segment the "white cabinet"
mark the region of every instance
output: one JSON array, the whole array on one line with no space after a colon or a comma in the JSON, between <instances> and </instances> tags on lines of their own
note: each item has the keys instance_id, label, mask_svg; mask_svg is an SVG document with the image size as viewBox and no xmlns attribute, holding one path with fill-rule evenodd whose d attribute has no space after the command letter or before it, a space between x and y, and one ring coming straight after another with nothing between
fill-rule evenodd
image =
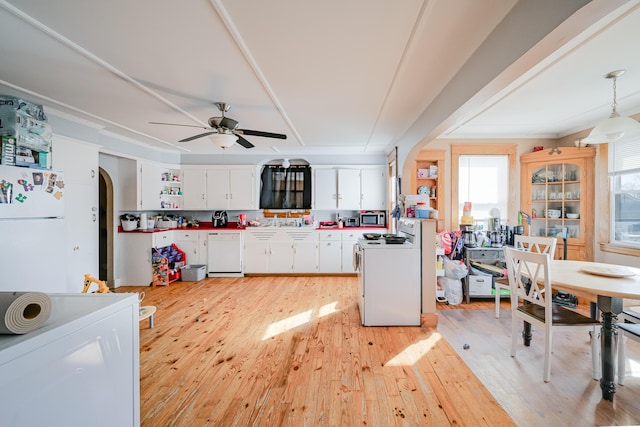
<instances>
[{"instance_id":1,"label":"white cabinet","mask_svg":"<svg viewBox=\"0 0 640 427\"><path fill-rule=\"evenodd\" d=\"M185 252L186 260L187 264L207 265L206 240L206 232L190 229L188 230L173 230L173 243L175 243L178 248ZM167 245L159 245L163 247Z\"/></svg>"},{"instance_id":2,"label":"white cabinet","mask_svg":"<svg viewBox=\"0 0 640 427\"><path fill-rule=\"evenodd\" d=\"M347 210L356 210L360 209L361 187L360 169L337 169L338 179L337 208Z\"/></svg>"},{"instance_id":3,"label":"white cabinet","mask_svg":"<svg viewBox=\"0 0 640 427\"><path fill-rule=\"evenodd\" d=\"M161 177L163 170L159 165L151 163L142 162L138 162L138 183L137 192L138 210L156 210L160 209L160 195L162 190Z\"/></svg>"},{"instance_id":4,"label":"white cabinet","mask_svg":"<svg viewBox=\"0 0 640 427\"><path fill-rule=\"evenodd\" d=\"M283 231L279 229L245 229L244 250L244 265L245 273L291 273L293 270L293 243Z\"/></svg>"},{"instance_id":5,"label":"white cabinet","mask_svg":"<svg viewBox=\"0 0 640 427\"><path fill-rule=\"evenodd\" d=\"M353 263L353 246L362 235L363 234L361 230L346 230L341 232L341 273L356 273Z\"/></svg>"},{"instance_id":6,"label":"white cabinet","mask_svg":"<svg viewBox=\"0 0 640 427\"><path fill-rule=\"evenodd\" d=\"M313 168L314 173L313 186L314 191L313 196L314 204L314 208L320 210L329 210L337 208L337 173L335 169L329 168L325 169L317 168Z\"/></svg>"},{"instance_id":7,"label":"white cabinet","mask_svg":"<svg viewBox=\"0 0 640 427\"><path fill-rule=\"evenodd\" d=\"M201 209L224 209L233 210L256 209L256 191L255 168L251 166L243 166L239 167L228 167L194 168L186 168L182 171L183 179L183 199L184 209L196 210Z\"/></svg>"},{"instance_id":8,"label":"white cabinet","mask_svg":"<svg viewBox=\"0 0 640 427\"><path fill-rule=\"evenodd\" d=\"M316 230L300 229L295 229L293 230L287 230L286 233L288 237L293 243L293 273L318 273L318 233Z\"/></svg>"},{"instance_id":9,"label":"white cabinet","mask_svg":"<svg viewBox=\"0 0 640 427\"><path fill-rule=\"evenodd\" d=\"M256 209L255 186L255 172L253 168L243 168L237 169L234 168L230 169L207 169L207 209L226 209L231 210L252 209Z\"/></svg>"},{"instance_id":10,"label":"white cabinet","mask_svg":"<svg viewBox=\"0 0 640 427\"><path fill-rule=\"evenodd\" d=\"M386 174L383 167L378 168L366 169L361 169L361 192L360 209L373 210L387 210L387 195Z\"/></svg>"},{"instance_id":11,"label":"white cabinet","mask_svg":"<svg viewBox=\"0 0 640 427\"><path fill-rule=\"evenodd\" d=\"M66 262L66 288L71 292L81 289L84 274L90 274L95 277L99 277L99 256L98 185L98 150L97 146L63 137L55 136L55 155L52 162L54 169L64 172L65 192L65 224L66 248L65 252ZM107 280L106 276L99 279Z\"/></svg>"},{"instance_id":12,"label":"white cabinet","mask_svg":"<svg viewBox=\"0 0 640 427\"><path fill-rule=\"evenodd\" d=\"M124 249L119 252L120 258L120 281L122 286L150 286L152 278L152 269L151 248L168 246L173 243L173 235L174 231L165 231L161 232L128 232L117 233L120 240L120 247Z\"/></svg>"},{"instance_id":13,"label":"white cabinet","mask_svg":"<svg viewBox=\"0 0 640 427\"><path fill-rule=\"evenodd\" d=\"M244 273L318 273L318 232L314 230L284 229L270 228L268 229L245 229L244 246Z\"/></svg>"},{"instance_id":14,"label":"white cabinet","mask_svg":"<svg viewBox=\"0 0 640 427\"><path fill-rule=\"evenodd\" d=\"M207 171L204 169L185 169L182 171L183 193L183 203L184 209L201 209L203 210L207 208L207 195L206 191L207 187Z\"/></svg>"},{"instance_id":15,"label":"white cabinet","mask_svg":"<svg viewBox=\"0 0 640 427\"><path fill-rule=\"evenodd\" d=\"M41 328L24 335L0 335L0 389L4 390L0 405L3 426L140 426L140 388L138 300L136 293L75 294L51 294L52 308L51 317Z\"/></svg>"},{"instance_id":16,"label":"white cabinet","mask_svg":"<svg viewBox=\"0 0 640 427\"><path fill-rule=\"evenodd\" d=\"M319 236L319 273L342 273L341 240L341 231L322 231L318 232Z\"/></svg>"},{"instance_id":17,"label":"white cabinet","mask_svg":"<svg viewBox=\"0 0 640 427\"><path fill-rule=\"evenodd\" d=\"M330 210L334 209L345 210L358 210L362 209L377 210L386 210L386 175L383 167L371 167L369 168L314 168L314 208L320 210Z\"/></svg>"}]
</instances>

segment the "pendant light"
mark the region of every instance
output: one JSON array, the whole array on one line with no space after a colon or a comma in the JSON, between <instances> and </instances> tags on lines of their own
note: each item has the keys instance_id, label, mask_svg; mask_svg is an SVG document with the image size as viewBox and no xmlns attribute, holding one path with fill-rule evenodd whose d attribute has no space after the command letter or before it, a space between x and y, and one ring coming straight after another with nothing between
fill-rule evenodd
<instances>
[{"instance_id":1,"label":"pendant light","mask_svg":"<svg viewBox=\"0 0 640 427\"><path fill-rule=\"evenodd\" d=\"M634 134L640 134L640 123L630 117L622 116L617 112L616 87L617 78L625 73L625 70L618 70L607 73L604 77L608 79L613 79L613 95L612 112L608 119L603 120L595 127L592 130L588 136L581 141L586 144L596 144L614 142L626 136Z\"/></svg>"},{"instance_id":2,"label":"pendant light","mask_svg":"<svg viewBox=\"0 0 640 427\"><path fill-rule=\"evenodd\" d=\"M291 165L289 159L285 159L287 158L283 159L282 163L282 167L286 169L290 167Z\"/></svg>"},{"instance_id":3,"label":"pendant light","mask_svg":"<svg viewBox=\"0 0 640 427\"><path fill-rule=\"evenodd\" d=\"M233 134L229 133L215 133L210 136L214 143L221 148L225 149L230 147L237 141L237 136Z\"/></svg>"}]
</instances>

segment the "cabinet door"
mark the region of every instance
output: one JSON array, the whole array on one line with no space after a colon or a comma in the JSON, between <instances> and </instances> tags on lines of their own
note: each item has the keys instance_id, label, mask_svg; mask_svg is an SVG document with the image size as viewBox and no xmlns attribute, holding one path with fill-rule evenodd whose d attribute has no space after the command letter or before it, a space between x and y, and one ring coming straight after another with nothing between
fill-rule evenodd
<instances>
[{"instance_id":1,"label":"cabinet door","mask_svg":"<svg viewBox=\"0 0 640 427\"><path fill-rule=\"evenodd\" d=\"M268 272L273 273L289 273L293 272L293 243L290 241L271 241L269 244L269 259Z\"/></svg>"},{"instance_id":2,"label":"cabinet door","mask_svg":"<svg viewBox=\"0 0 640 427\"><path fill-rule=\"evenodd\" d=\"M305 242L295 241L293 248L293 271L296 273L318 273L318 242Z\"/></svg>"},{"instance_id":3,"label":"cabinet door","mask_svg":"<svg viewBox=\"0 0 640 427\"><path fill-rule=\"evenodd\" d=\"M314 178L313 182L314 194L314 203L315 209L324 210L337 209L337 175L335 169L314 169Z\"/></svg>"},{"instance_id":4,"label":"cabinet door","mask_svg":"<svg viewBox=\"0 0 640 427\"><path fill-rule=\"evenodd\" d=\"M174 242L178 248L185 252L186 264L200 264L200 259L201 257L199 252L200 246L198 231L177 231L177 230L172 233L174 233Z\"/></svg>"},{"instance_id":5,"label":"cabinet door","mask_svg":"<svg viewBox=\"0 0 640 427\"><path fill-rule=\"evenodd\" d=\"M139 176L139 193L138 201L140 210L156 210L160 209L160 195L162 188L162 182L161 177L164 169L154 164L140 162L138 170Z\"/></svg>"},{"instance_id":6,"label":"cabinet door","mask_svg":"<svg viewBox=\"0 0 640 427\"><path fill-rule=\"evenodd\" d=\"M254 171L249 168L244 168L242 169L233 169L229 170L229 194L230 192L228 209L234 210L251 209L255 209L256 205L255 188L256 188L255 175Z\"/></svg>"},{"instance_id":7,"label":"cabinet door","mask_svg":"<svg viewBox=\"0 0 640 427\"><path fill-rule=\"evenodd\" d=\"M269 246L269 242L257 240L245 240L244 247L244 252L243 256L245 273L268 273Z\"/></svg>"},{"instance_id":8,"label":"cabinet door","mask_svg":"<svg viewBox=\"0 0 640 427\"><path fill-rule=\"evenodd\" d=\"M375 169L361 169L361 205L360 209L375 210L386 210L386 182L384 170L380 167Z\"/></svg>"},{"instance_id":9,"label":"cabinet door","mask_svg":"<svg viewBox=\"0 0 640 427\"><path fill-rule=\"evenodd\" d=\"M341 273L341 264L342 260L341 255L341 242L338 240L329 240L325 241L321 241L319 249L319 273Z\"/></svg>"},{"instance_id":10,"label":"cabinet door","mask_svg":"<svg viewBox=\"0 0 640 427\"><path fill-rule=\"evenodd\" d=\"M229 186L229 169L208 169L206 173L206 179L207 209L227 209L229 205L229 197L230 193Z\"/></svg>"},{"instance_id":11,"label":"cabinet door","mask_svg":"<svg viewBox=\"0 0 640 427\"><path fill-rule=\"evenodd\" d=\"M337 205L338 209L353 210L357 210L361 209L361 192L360 169L338 169L338 203Z\"/></svg>"},{"instance_id":12,"label":"cabinet door","mask_svg":"<svg viewBox=\"0 0 640 427\"><path fill-rule=\"evenodd\" d=\"M207 204L206 194L207 176L206 171L203 169L185 169L182 174L183 188L183 201L184 209L207 209Z\"/></svg>"}]
</instances>

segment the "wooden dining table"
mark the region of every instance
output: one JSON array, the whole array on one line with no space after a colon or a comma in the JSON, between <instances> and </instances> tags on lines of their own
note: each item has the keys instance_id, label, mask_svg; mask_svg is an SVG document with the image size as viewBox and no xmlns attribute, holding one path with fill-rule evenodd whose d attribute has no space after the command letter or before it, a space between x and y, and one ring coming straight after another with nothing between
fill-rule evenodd
<instances>
[{"instance_id":1,"label":"wooden dining table","mask_svg":"<svg viewBox=\"0 0 640 427\"><path fill-rule=\"evenodd\" d=\"M623 309L623 299L640 299L640 268L636 268L612 264L583 261L561 260L552 260L550 264L550 270L551 282L554 290L562 290L596 303L598 311L602 312L601 351L602 375L600 381L603 399L613 401L616 390L615 375L616 366L617 316Z\"/></svg>"}]
</instances>

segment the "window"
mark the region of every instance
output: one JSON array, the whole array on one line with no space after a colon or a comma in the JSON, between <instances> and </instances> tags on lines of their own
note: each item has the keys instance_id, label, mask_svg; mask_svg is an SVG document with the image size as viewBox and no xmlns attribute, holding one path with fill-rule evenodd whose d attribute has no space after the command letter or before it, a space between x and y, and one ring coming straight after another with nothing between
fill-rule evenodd
<instances>
[{"instance_id":1,"label":"window","mask_svg":"<svg viewBox=\"0 0 640 427\"><path fill-rule=\"evenodd\" d=\"M609 175L611 178L610 219L610 242L631 246L640 247L640 143L636 140L631 141L619 141L609 146Z\"/></svg>"},{"instance_id":2,"label":"window","mask_svg":"<svg viewBox=\"0 0 640 427\"><path fill-rule=\"evenodd\" d=\"M287 168L280 166L265 165L263 169L261 176L260 209L311 209L311 168L308 166L291 166Z\"/></svg>"},{"instance_id":3,"label":"window","mask_svg":"<svg viewBox=\"0 0 640 427\"><path fill-rule=\"evenodd\" d=\"M490 211L495 208L499 210L500 216L504 221L507 217L509 170L509 161L507 155L461 155L459 159L458 172L458 217L462 216L464 203L472 202L472 214L476 222L480 223L484 222L485 229L488 229L488 220L491 216Z\"/></svg>"},{"instance_id":4,"label":"window","mask_svg":"<svg viewBox=\"0 0 640 427\"><path fill-rule=\"evenodd\" d=\"M451 180L452 184L451 191L451 223L452 229L456 229L459 225L462 210L459 204L463 197L459 193L460 189L459 180L460 157L465 156L477 157L480 156L495 156L507 158L506 173L505 177L500 184L504 186L504 197L507 202L505 208L501 208L500 216L504 219L510 220L509 224L515 224L519 205L518 189L517 185L509 185L509 183L518 183L517 168L517 144L494 144L478 143L476 144L451 144ZM474 218L480 216L479 209L477 212L475 203L472 209L472 214Z\"/></svg>"}]
</instances>

